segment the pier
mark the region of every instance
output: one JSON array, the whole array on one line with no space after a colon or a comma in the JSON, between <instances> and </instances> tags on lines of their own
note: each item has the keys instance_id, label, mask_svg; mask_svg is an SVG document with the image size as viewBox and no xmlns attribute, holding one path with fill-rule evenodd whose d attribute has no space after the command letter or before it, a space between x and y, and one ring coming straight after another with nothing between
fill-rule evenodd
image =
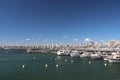
<instances>
[{"instance_id":1,"label":"pier","mask_svg":"<svg viewBox=\"0 0 120 80\"><path fill-rule=\"evenodd\" d=\"M39 53L52 54L56 54L57 50L45 49L26 49L27 51L27 53Z\"/></svg>"}]
</instances>

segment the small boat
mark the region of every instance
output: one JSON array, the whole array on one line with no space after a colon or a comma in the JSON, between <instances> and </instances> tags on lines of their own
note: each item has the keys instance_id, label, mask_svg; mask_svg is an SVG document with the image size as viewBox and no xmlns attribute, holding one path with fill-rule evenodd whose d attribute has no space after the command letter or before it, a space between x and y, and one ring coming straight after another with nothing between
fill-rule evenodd
<instances>
[{"instance_id":1,"label":"small boat","mask_svg":"<svg viewBox=\"0 0 120 80\"><path fill-rule=\"evenodd\" d=\"M57 52L58 57L59 56L66 55L70 55L70 50L60 50L58 51Z\"/></svg>"},{"instance_id":2,"label":"small boat","mask_svg":"<svg viewBox=\"0 0 120 80\"><path fill-rule=\"evenodd\" d=\"M80 57L80 55L78 51L72 51L70 54L71 57Z\"/></svg>"},{"instance_id":3,"label":"small boat","mask_svg":"<svg viewBox=\"0 0 120 80\"><path fill-rule=\"evenodd\" d=\"M109 56L108 61L111 63L115 63L120 62L120 54L114 53L113 53Z\"/></svg>"},{"instance_id":4,"label":"small boat","mask_svg":"<svg viewBox=\"0 0 120 80\"><path fill-rule=\"evenodd\" d=\"M108 57L104 57L104 61L108 61Z\"/></svg>"}]
</instances>

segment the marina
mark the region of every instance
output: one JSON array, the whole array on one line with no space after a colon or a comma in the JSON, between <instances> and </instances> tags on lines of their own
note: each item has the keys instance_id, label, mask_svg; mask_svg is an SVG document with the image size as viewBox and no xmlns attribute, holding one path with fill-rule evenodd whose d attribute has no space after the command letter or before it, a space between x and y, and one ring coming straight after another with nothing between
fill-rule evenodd
<instances>
[{"instance_id":1,"label":"marina","mask_svg":"<svg viewBox=\"0 0 120 80\"><path fill-rule=\"evenodd\" d=\"M103 49L99 48L100 49L92 49L88 48L90 49L86 48L82 49L84 48L77 50L72 49L74 50L67 49L63 49L56 51L58 50L51 50L54 51L53 53L48 50L47 51L45 50L41 50L43 51L37 50L38 51L36 52L36 50L30 50L32 49L27 50L27 53L41 53L42 51L44 53L45 52L49 54L50 53L54 54L58 56L68 56L82 58L86 58L97 59L101 59L111 62L120 62L120 53L118 48L116 49L112 48L114 49L105 49L107 48Z\"/></svg>"},{"instance_id":2,"label":"marina","mask_svg":"<svg viewBox=\"0 0 120 80\"><path fill-rule=\"evenodd\" d=\"M120 80L120 22L120 0L0 0L0 80Z\"/></svg>"},{"instance_id":3,"label":"marina","mask_svg":"<svg viewBox=\"0 0 120 80\"><path fill-rule=\"evenodd\" d=\"M108 47L110 46L102 47L105 46L105 45L101 46L97 46L99 45L99 43L96 47L95 44L94 44L93 43L91 47L90 45L92 44L86 44L85 44L81 46L81 45L76 48L76 46L69 46L61 45L64 47L58 46L40 46L34 47L36 46L32 47L34 46L21 46L23 47L19 46L6 46L2 47L1 45L1 49L0 51L2 51L4 53L17 53L17 51L30 54L53 54L59 56L69 56L75 58L88 58L97 60L100 59L107 61L111 63L114 63L112 62L116 63L120 62L120 51L119 47L114 47L114 46L119 45L119 42L117 45L116 43L114 40L115 45L113 45L112 44L113 47ZM112 41L110 41L109 44L106 45L110 45L111 45L110 42ZM88 45L85 47L84 49L84 45ZM36 57L33 57L33 59L36 59ZM93 47L94 46L94 49Z\"/></svg>"}]
</instances>

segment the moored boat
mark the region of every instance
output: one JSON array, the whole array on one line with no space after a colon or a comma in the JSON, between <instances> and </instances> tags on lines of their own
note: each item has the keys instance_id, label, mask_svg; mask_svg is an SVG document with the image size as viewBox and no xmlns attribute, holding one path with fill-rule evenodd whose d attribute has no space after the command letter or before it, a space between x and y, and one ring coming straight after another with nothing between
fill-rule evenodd
<instances>
[{"instance_id":1,"label":"moored boat","mask_svg":"<svg viewBox=\"0 0 120 80\"><path fill-rule=\"evenodd\" d=\"M91 59L102 59L102 55L101 54L96 52L97 53L92 53L90 56Z\"/></svg>"},{"instance_id":2,"label":"moored boat","mask_svg":"<svg viewBox=\"0 0 120 80\"><path fill-rule=\"evenodd\" d=\"M72 51L70 54L71 57L80 57L80 55L78 51Z\"/></svg>"},{"instance_id":3,"label":"moored boat","mask_svg":"<svg viewBox=\"0 0 120 80\"><path fill-rule=\"evenodd\" d=\"M109 59L107 60L111 63L115 63L120 62L120 58L118 59L119 58L115 59Z\"/></svg>"},{"instance_id":4,"label":"moored boat","mask_svg":"<svg viewBox=\"0 0 120 80\"><path fill-rule=\"evenodd\" d=\"M81 58L85 58L90 57L90 53L88 52L84 52L81 54L80 55Z\"/></svg>"},{"instance_id":5,"label":"moored boat","mask_svg":"<svg viewBox=\"0 0 120 80\"><path fill-rule=\"evenodd\" d=\"M60 50L58 51L57 52L58 57L59 56L66 55L70 55L70 50Z\"/></svg>"},{"instance_id":6,"label":"moored boat","mask_svg":"<svg viewBox=\"0 0 120 80\"><path fill-rule=\"evenodd\" d=\"M109 53L105 52L102 53L103 60L108 61L108 59L111 54L109 51Z\"/></svg>"},{"instance_id":7,"label":"moored boat","mask_svg":"<svg viewBox=\"0 0 120 80\"><path fill-rule=\"evenodd\" d=\"M108 61L111 63L115 63L120 62L120 54L116 53L113 53L109 56Z\"/></svg>"}]
</instances>

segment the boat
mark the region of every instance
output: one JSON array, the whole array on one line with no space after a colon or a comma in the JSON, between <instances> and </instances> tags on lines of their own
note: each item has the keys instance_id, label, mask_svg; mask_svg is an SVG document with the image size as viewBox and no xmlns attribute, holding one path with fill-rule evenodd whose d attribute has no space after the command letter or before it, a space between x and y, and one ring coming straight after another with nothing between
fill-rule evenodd
<instances>
[{"instance_id":1,"label":"boat","mask_svg":"<svg viewBox=\"0 0 120 80\"><path fill-rule=\"evenodd\" d=\"M102 55L104 61L108 61L108 59L111 54L112 53L103 52Z\"/></svg>"},{"instance_id":2,"label":"boat","mask_svg":"<svg viewBox=\"0 0 120 80\"><path fill-rule=\"evenodd\" d=\"M120 58L118 59L119 58L115 59L108 59L109 62L112 63L120 62Z\"/></svg>"},{"instance_id":3,"label":"boat","mask_svg":"<svg viewBox=\"0 0 120 80\"><path fill-rule=\"evenodd\" d=\"M32 51L32 49L26 49L27 53L31 53Z\"/></svg>"},{"instance_id":4,"label":"boat","mask_svg":"<svg viewBox=\"0 0 120 80\"><path fill-rule=\"evenodd\" d=\"M59 50L58 52L57 50L57 55L60 56L66 55L70 55L70 50Z\"/></svg>"},{"instance_id":5,"label":"boat","mask_svg":"<svg viewBox=\"0 0 120 80\"><path fill-rule=\"evenodd\" d=\"M76 51L72 51L70 54L71 57L80 57L80 56L79 52L75 50Z\"/></svg>"},{"instance_id":6,"label":"boat","mask_svg":"<svg viewBox=\"0 0 120 80\"><path fill-rule=\"evenodd\" d=\"M108 58L108 61L111 63L120 62L120 54L116 53L112 53Z\"/></svg>"},{"instance_id":7,"label":"boat","mask_svg":"<svg viewBox=\"0 0 120 80\"><path fill-rule=\"evenodd\" d=\"M80 55L81 58L85 58L90 57L90 53L88 52L84 52L81 54Z\"/></svg>"},{"instance_id":8,"label":"boat","mask_svg":"<svg viewBox=\"0 0 120 80\"><path fill-rule=\"evenodd\" d=\"M115 63L120 62L120 54L114 53L113 53L109 56L108 61L111 63Z\"/></svg>"},{"instance_id":9,"label":"boat","mask_svg":"<svg viewBox=\"0 0 120 80\"><path fill-rule=\"evenodd\" d=\"M90 56L91 59L102 59L102 55L100 53L96 52L94 54L93 52Z\"/></svg>"},{"instance_id":10,"label":"boat","mask_svg":"<svg viewBox=\"0 0 120 80\"><path fill-rule=\"evenodd\" d=\"M102 56L104 60L104 61L108 61L110 55L106 54L107 55L102 55Z\"/></svg>"},{"instance_id":11,"label":"boat","mask_svg":"<svg viewBox=\"0 0 120 80\"><path fill-rule=\"evenodd\" d=\"M103 58L105 60L103 61L108 61L109 60L107 56Z\"/></svg>"}]
</instances>

